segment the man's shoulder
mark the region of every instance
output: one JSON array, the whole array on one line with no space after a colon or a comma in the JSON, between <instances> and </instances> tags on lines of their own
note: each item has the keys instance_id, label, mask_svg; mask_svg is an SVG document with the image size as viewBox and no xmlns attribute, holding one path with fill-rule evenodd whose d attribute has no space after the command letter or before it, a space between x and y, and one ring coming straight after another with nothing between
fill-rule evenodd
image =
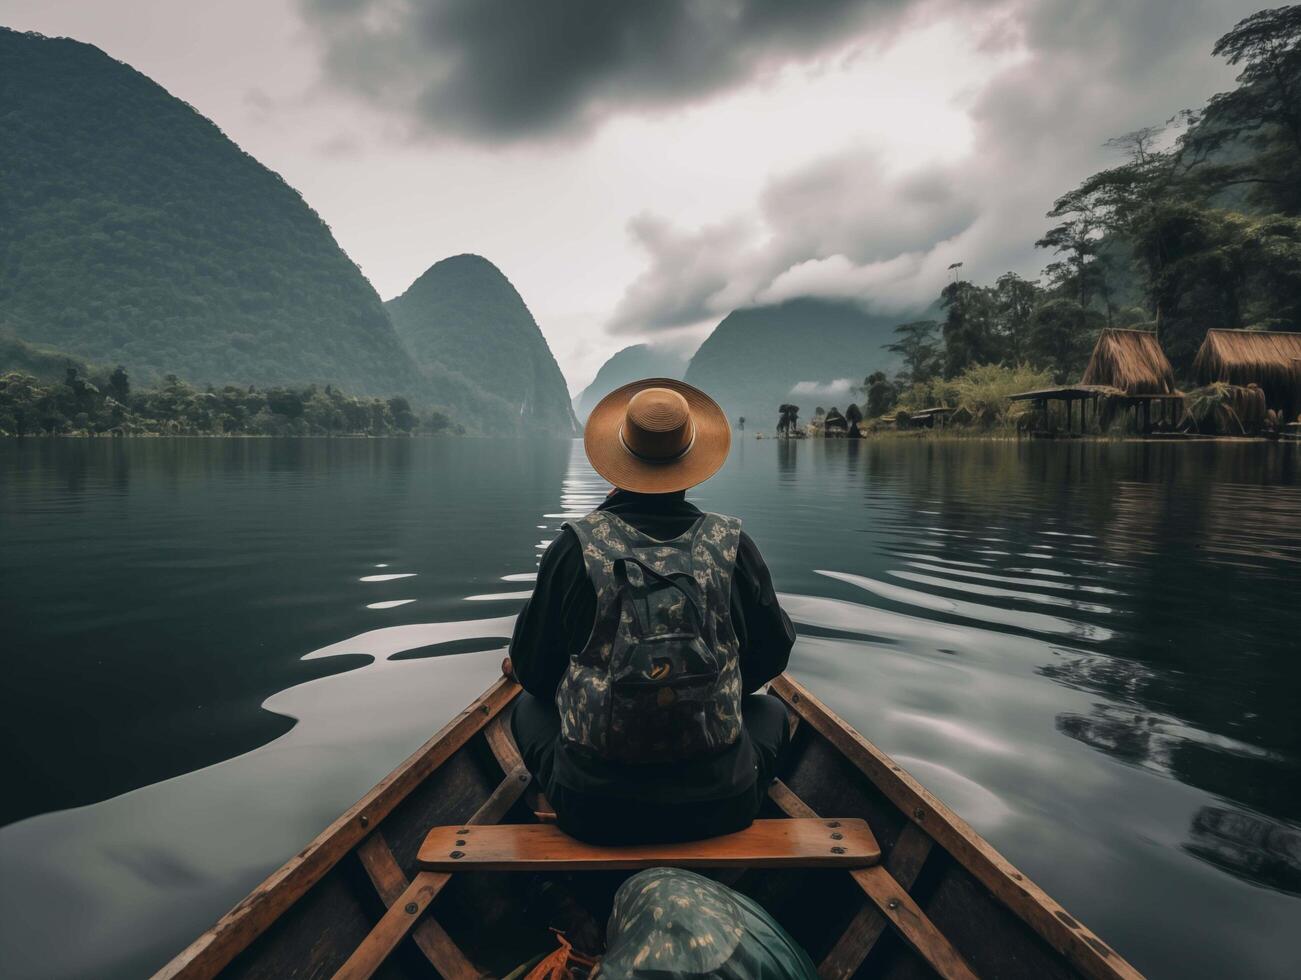
<instances>
[{"instance_id":1,"label":"man's shoulder","mask_svg":"<svg viewBox=\"0 0 1301 980\"><path fill-rule=\"evenodd\" d=\"M566 521L561 527L555 538L547 546L542 557L542 562L544 566L560 562L572 556L581 556L581 543L571 521Z\"/></svg>"},{"instance_id":2,"label":"man's shoulder","mask_svg":"<svg viewBox=\"0 0 1301 980\"><path fill-rule=\"evenodd\" d=\"M743 522L741 518L731 515L712 511L700 512L703 517L715 520L739 528L742 526Z\"/></svg>"},{"instance_id":3,"label":"man's shoulder","mask_svg":"<svg viewBox=\"0 0 1301 980\"><path fill-rule=\"evenodd\" d=\"M754 577L766 564L758 547L754 540L743 528L739 534L736 562L739 571Z\"/></svg>"}]
</instances>

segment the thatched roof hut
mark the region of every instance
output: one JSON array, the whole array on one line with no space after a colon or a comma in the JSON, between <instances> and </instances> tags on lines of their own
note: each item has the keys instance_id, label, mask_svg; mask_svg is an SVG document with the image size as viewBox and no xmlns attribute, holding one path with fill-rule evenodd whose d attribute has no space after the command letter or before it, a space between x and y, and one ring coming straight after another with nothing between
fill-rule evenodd
<instances>
[{"instance_id":1,"label":"thatched roof hut","mask_svg":"<svg viewBox=\"0 0 1301 980\"><path fill-rule=\"evenodd\" d=\"M1104 386L1120 390L1127 395L1169 395L1175 392L1174 371L1154 333L1139 330L1107 328L1101 332L1081 381L1080 386Z\"/></svg>"},{"instance_id":2,"label":"thatched roof hut","mask_svg":"<svg viewBox=\"0 0 1301 980\"><path fill-rule=\"evenodd\" d=\"M1199 384L1223 382L1243 387L1254 383L1264 390L1268 406L1282 412L1287 420L1295 420L1301 410L1301 333L1218 329L1211 329L1208 333L1194 361L1193 369Z\"/></svg>"}]
</instances>

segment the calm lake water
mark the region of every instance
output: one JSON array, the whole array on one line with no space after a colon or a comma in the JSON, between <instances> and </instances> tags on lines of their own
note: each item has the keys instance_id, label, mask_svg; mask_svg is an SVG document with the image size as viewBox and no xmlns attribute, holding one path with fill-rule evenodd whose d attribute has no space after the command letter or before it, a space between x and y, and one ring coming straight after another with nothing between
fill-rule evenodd
<instances>
[{"instance_id":1,"label":"calm lake water","mask_svg":"<svg viewBox=\"0 0 1301 980\"><path fill-rule=\"evenodd\" d=\"M7 977L138 976L160 965L490 683L540 553L566 515L588 511L604 493L577 444L447 440L406 441L0 441L0 718L6 745L0 856L0 943ZM887 441L790 443L739 438L725 471L692 495L701 506L740 515L765 554L801 635L791 669L1142 970L1156 977L1301 976L1301 495L1296 447L1253 444L1087 444Z\"/></svg>"}]
</instances>

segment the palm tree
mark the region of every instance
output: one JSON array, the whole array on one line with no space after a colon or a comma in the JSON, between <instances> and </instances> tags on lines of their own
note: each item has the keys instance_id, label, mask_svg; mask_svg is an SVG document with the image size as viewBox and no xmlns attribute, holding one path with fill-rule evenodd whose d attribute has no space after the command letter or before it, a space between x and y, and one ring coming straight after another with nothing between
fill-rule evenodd
<instances>
[{"instance_id":1,"label":"palm tree","mask_svg":"<svg viewBox=\"0 0 1301 980\"><path fill-rule=\"evenodd\" d=\"M799 407L791 404L781 404L779 408L779 421L777 427L778 435L792 435L798 430L798 419Z\"/></svg>"}]
</instances>

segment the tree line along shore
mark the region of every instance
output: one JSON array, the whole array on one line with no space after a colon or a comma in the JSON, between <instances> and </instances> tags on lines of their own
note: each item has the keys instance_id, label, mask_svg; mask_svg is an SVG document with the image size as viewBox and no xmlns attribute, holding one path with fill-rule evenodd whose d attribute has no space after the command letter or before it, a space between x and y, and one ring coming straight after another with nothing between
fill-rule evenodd
<instances>
[{"instance_id":1,"label":"tree line along shore","mask_svg":"<svg viewBox=\"0 0 1301 980\"><path fill-rule=\"evenodd\" d=\"M414 412L406 398L357 397L347 394L330 385L260 387L250 386L197 387L170 375L157 387L135 390L122 366L107 372L89 373L69 364L61 381L41 380L28 373L10 372L0 376L0 435L119 436L262 436L297 437L334 436L401 437L455 433L464 431L443 413L435 411Z\"/></svg>"}]
</instances>

